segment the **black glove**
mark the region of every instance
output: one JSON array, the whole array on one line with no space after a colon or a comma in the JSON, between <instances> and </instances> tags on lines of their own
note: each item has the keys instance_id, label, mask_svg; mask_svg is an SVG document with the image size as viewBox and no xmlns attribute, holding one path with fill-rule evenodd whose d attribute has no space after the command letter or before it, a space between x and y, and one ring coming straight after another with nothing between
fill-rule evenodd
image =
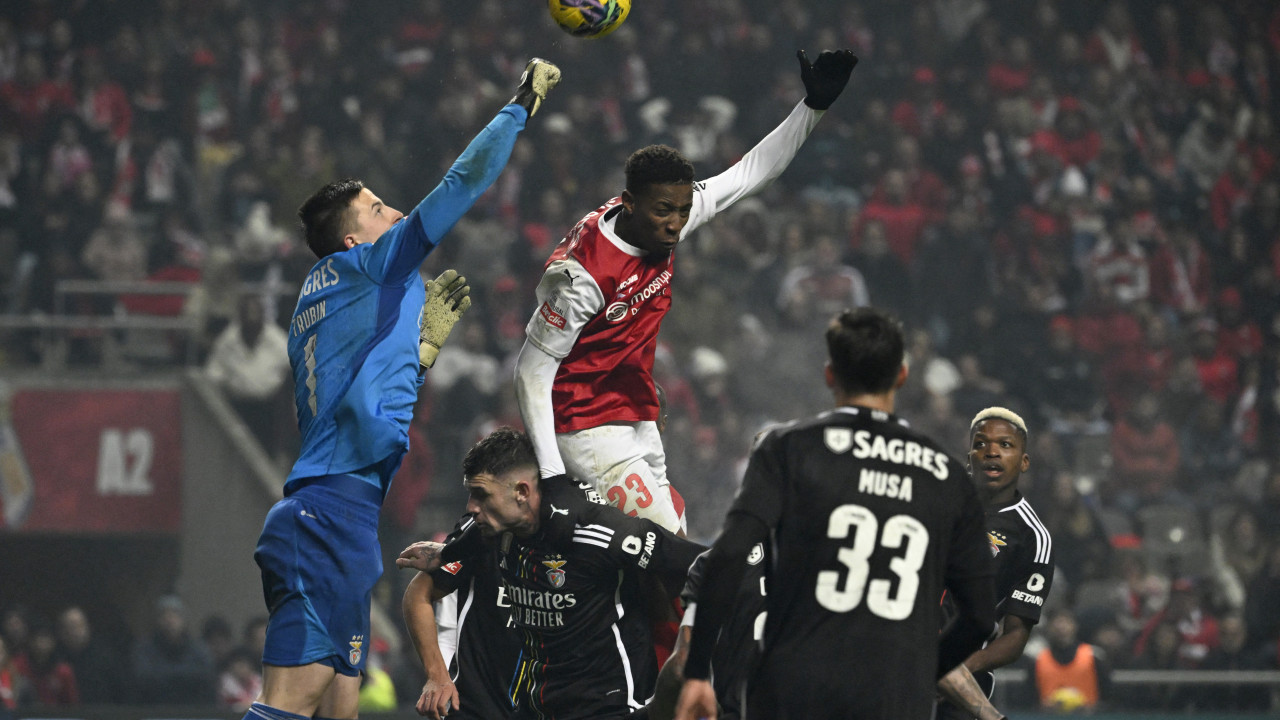
<instances>
[{"instance_id":1,"label":"black glove","mask_svg":"<svg viewBox=\"0 0 1280 720\"><path fill-rule=\"evenodd\" d=\"M811 64L808 59L804 50L798 50L797 55L801 68L801 77L806 89L805 104L816 110L826 110L840 94L859 60L850 50L822 51L816 61Z\"/></svg>"}]
</instances>

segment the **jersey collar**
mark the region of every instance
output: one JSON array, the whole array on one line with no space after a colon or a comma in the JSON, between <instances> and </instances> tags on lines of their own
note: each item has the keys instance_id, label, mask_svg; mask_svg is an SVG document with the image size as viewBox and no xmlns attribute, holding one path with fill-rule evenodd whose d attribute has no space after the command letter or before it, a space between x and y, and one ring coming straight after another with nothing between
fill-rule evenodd
<instances>
[{"instance_id":1,"label":"jersey collar","mask_svg":"<svg viewBox=\"0 0 1280 720\"><path fill-rule=\"evenodd\" d=\"M827 412L832 413L839 413L846 414L857 417L868 417L874 420L882 422L890 422L895 423L903 427L909 428L910 426L907 420L881 410L874 410L870 408L859 406L841 405Z\"/></svg>"},{"instance_id":2,"label":"jersey collar","mask_svg":"<svg viewBox=\"0 0 1280 720\"><path fill-rule=\"evenodd\" d=\"M648 254L641 249L627 243L616 234L616 222L624 206L620 205L605 212L596 225L603 236L622 252L633 257L644 257Z\"/></svg>"}]
</instances>

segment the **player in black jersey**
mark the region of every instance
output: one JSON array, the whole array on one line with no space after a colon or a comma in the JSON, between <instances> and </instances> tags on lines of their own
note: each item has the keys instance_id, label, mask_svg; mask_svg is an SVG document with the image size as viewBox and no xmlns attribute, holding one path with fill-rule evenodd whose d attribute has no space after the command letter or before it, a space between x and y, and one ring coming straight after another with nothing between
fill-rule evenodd
<instances>
[{"instance_id":1,"label":"player in black jersey","mask_svg":"<svg viewBox=\"0 0 1280 720\"><path fill-rule=\"evenodd\" d=\"M481 553L468 560L453 562L430 573L419 572L405 590L402 613L428 677L416 707L418 713L435 719L447 715L458 720L506 720L515 716L510 688L520 659L522 642L515 630L508 602L498 574L495 553ZM459 536L468 517L460 522L446 542Z\"/></svg>"},{"instance_id":2,"label":"player in black jersey","mask_svg":"<svg viewBox=\"0 0 1280 720\"><path fill-rule=\"evenodd\" d=\"M1018 480L1031 466L1027 452L1027 426L1020 416L1006 408L992 407L980 411L971 422L968 462L973 481L984 503L987 537L996 568L997 612L1002 616L1000 636L971 656L940 681L939 688L948 700L938 703L938 717L952 719L975 717L985 720L1000 715L985 699L990 697L994 681L991 670L1010 664L1021 656L1030 635L1031 627L1037 623L1051 587L1054 573L1051 536L1017 486Z\"/></svg>"},{"instance_id":3,"label":"player in black jersey","mask_svg":"<svg viewBox=\"0 0 1280 720\"><path fill-rule=\"evenodd\" d=\"M469 492L467 510L473 517L459 536L444 546L436 560L444 569L494 552L514 624L524 646L512 685L517 717L562 720L621 718L641 707L651 692L656 671L645 601L640 589L640 574L649 573L674 593L683 586L689 565L705 547L676 536L648 519L630 517L603 502L590 485L561 476L540 479L533 447L525 435L504 427L471 448L464 463L465 485ZM435 569L430 557L415 558L412 546L396 564L424 570Z\"/></svg>"},{"instance_id":4,"label":"player in black jersey","mask_svg":"<svg viewBox=\"0 0 1280 720\"><path fill-rule=\"evenodd\" d=\"M828 326L826 378L838 408L767 432L752 451L741 491L730 510L723 533L708 554L677 719L716 718L716 697L708 678L712 648L741 581L743 557L757 541L771 544L763 651L747 685L747 718L874 718L922 720L930 716L936 679L979 647L995 626L992 569L978 497L962 466L933 441L915 433L893 414L895 391L906 379L901 326L881 311L865 308L842 313ZM957 638L946 655L939 652L939 601L946 586L962 612L950 632Z\"/></svg>"},{"instance_id":5,"label":"player in black jersey","mask_svg":"<svg viewBox=\"0 0 1280 720\"><path fill-rule=\"evenodd\" d=\"M737 720L742 717L743 692L747 677L759 653L764 630L766 590L764 575L765 552L763 543L757 543L748 554L741 585L735 599L733 615L726 623L716 643L712 658L713 683L718 703L720 720ZM660 671L653 698L647 707L631 715L629 720L670 720L674 715L676 702L684 680L684 670L697 609L697 597L705 567L705 553L697 559L691 567L681 599L684 604L684 613L672 655Z\"/></svg>"}]
</instances>

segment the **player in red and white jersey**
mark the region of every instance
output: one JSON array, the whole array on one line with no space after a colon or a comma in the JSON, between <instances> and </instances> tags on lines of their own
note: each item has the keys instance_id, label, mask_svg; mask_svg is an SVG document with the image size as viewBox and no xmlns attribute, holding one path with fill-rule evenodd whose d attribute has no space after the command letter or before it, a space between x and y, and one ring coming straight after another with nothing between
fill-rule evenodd
<instances>
[{"instance_id":1,"label":"player in red and white jersey","mask_svg":"<svg viewBox=\"0 0 1280 720\"><path fill-rule=\"evenodd\" d=\"M849 51L823 51L811 65L802 50L798 54L806 95L785 120L731 168L707 180L695 182L693 165L674 148L655 144L634 152L625 164L626 189L581 220L558 245L549 260L537 291L538 307L526 328L526 340L517 362L516 387L522 418L537 450L542 478L563 474L594 483L602 497L629 514L646 517L675 532L684 526L666 476L665 458L657 428L658 402L651 373L660 323L670 307L674 247L690 233L739 200L760 191L782 173L823 114L844 88L858 59Z\"/></svg>"}]
</instances>

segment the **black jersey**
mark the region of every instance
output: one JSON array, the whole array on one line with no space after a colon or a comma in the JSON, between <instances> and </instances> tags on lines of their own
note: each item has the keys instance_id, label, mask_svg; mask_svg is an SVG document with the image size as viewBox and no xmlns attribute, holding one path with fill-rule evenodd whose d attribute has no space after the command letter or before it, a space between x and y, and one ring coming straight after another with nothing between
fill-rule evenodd
<instances>
[{"instance_id":1,"label":"black jersey","mask_svg":"<svg viewBox=\"0 0 1280 720\"><path fill-rule=\"evenodd\" d=\"M734 602L733 614L723 626L712 657L713 682L720 709L719 717L723 720L738 720L742 715L743 694L746 680L759 655L766 617L765 550L762 544L756 544L745 559L746 571ZM701 555L691 566L685 588L681 595L687 609L682 624L696 623L696 601L705 563L705 555Z\"/></svg>"},{"instance_id":2,"label":"black jersey","mask_svg":"<svg viewBox=\"0 0 1280 720\"><path fill-rule=\"evenodd\" d=\"M748 684L748 717L928 719L931 711L938 660L939 599L946 583L991 576L992 570L980 502L963 466L931 440L911 431L906 423L885 412L857 407L844 407L770 431L752 452L743 485L730 513L745 513L772 529L764 649Z\"/></svg>"},{"instance_id":3,"label":"black jersey","mask_svg":"<svg viewBox=\"0 0 1280 720\"><path fill-rule=\"evenodd\" d=\"M450 717L462 720L504 720L514 716L512 686L522 651L521 636L516 632L505 590L498 574L496 552L479 552L465 560L451 562L432 573L435 586L450 592L437 609L437 618L453 626L453 653L447 654L445 637L441 637L442 650L459 695L460 706L449 713ZM471 521L469 516L461 521L452 538Z\"/></svg>"},{"instance_id":4,"label":"black jersey","mask_svg":"<svg viewBox=\"0 0 1280 720\"><path fill-rule=\"evenodd\" d=\"M1037 624L1051 587L1054 574L1051 536L1020 491L1009 505L986 508L984 519L989 547L996 568L995 583L998 616L1013 615L1026 620L1029 625ZM981 688L989 698L994 688L994 675L990 670L973 675ZM942 702L939 709L939 718L967 718L968 714L948 702ZM949 596L944 601L944 614L953 615L956 609Z\"/></svg>"},{"instance_id":5,"label":"black jersey","mask_svg":"<svg viewBox=\"0 0 1280 720\"><path fill-rule=\"evenodd\" d=\"M590 486L558 477L541 480L541 519L539 531L526 539L506 534L497 540L499 570L513 621L524 645L512 687L519 717L567 719L625 717L630 711L642 707L652 692L657 670L651 641L647 605L640 586L639 572L653 573L672 593L683 585L687 569L704 547L680 538L647 519L630 517L603 502ZM441 558L445 563L493 550L493 542L474 542L477 533L469 532L446 546Z\"/></svg>"},{"instance_id":6,"label":"black jersey","mask_svg":"<svg viewBox=\"0 0 1280 720\"><path fill-rule=\"evenodd\" d=\"M1038 623L1044 603L1050 590L1054 573L1051 536L1025 498L1018 492L1013 502L1004 507L988 508L985 515L987 536L996 567L996 592L999 603L997 608L1000 615L1015 615L1033 624Z\"/></svg>"}]
</instances>

